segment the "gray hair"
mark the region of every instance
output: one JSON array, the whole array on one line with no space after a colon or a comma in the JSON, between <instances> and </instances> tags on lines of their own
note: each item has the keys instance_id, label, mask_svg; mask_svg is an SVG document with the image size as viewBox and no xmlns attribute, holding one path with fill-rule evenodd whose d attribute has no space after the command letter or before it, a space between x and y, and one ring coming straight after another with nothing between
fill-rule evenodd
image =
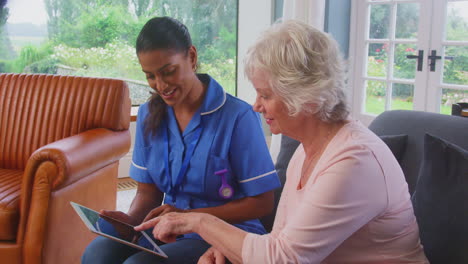
<instances>
[{"instance_id":1,"label":"gray hair","mask_svg":"<svg viewBox=\"0 0 468 264\"><path fill-rule=\"evenodd\" d=\"M249 48L245 61L245 73L251 81L257 69L266 73L270 85L274 93L281 97L288 109L290 116L294 116L301 112L316 114L318 118L326 122L335 122L345 120L349 114L349 110L344 91L345 83L345 73L343 61L336 41L329 35L307 24L293 20L289 20L282 22L276 23L263 33L253 46Z\"/></svg>"}]
</instances>

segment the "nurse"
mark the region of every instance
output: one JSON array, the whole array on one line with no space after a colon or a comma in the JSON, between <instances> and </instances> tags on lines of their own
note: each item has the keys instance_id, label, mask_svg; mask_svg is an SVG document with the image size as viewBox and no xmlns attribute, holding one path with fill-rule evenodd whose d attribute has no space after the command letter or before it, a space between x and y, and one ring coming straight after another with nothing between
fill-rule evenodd
<instances>
[{"instance_id":1,"label":"nurse","mask_svg":"<svg viewBox=\"0 0 468 264\"><path fill-rule=\"evenodd\" d=\"M170 212L202 212L211 214L248 232L259 234L266 233L258 218L270 213L273 207L273 190L280 186L266 143L258 114L245 102L226 93L216 80L205 74L197 74L197 49L192 44L190 35L185 25L170 17L156 17L146 22L137 39L136 48L138 58L149 84L154 91L150 100L139 107L132 164L129 175L138 182L137 193L127 213L103 210L102 213L134 225ZM211 246L195 233L183 235L174 242L160 247L170 257L164 261L149 253L143 252L102 237L96 238L87 248L82 258L82 263L197 263L198 259Z\"/></svg>"}]
</instances>

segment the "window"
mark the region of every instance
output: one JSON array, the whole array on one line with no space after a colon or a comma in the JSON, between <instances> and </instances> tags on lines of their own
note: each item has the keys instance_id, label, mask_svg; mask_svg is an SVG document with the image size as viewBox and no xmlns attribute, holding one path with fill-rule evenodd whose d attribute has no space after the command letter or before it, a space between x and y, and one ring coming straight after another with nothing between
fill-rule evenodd
<instances>
[{"instance_id":1,"label":"window","mask_svg":"<svg viewBox=\"0 0 468 264\"><path fill-rule=\"evenodd\" d=\"M199 53L199 71L209 73L231 94L236 95L237 29L237 18L238 0L221 1L215 0L194 1L190 0L103 0L99 1L91 0L74 1L70 0L10 0L0 14L0 72L22 72L120 78L127 81L133 105L139 105L148 99L150 90L135 55L135 40L141 28L148 19L154 16L170 16L180 20L189 28L193 42Z\"/></svg>"},{"instance_id":2,"label":"window","mask_svg":"<svg viewBox=\"0 0 468 264\"><path fill-rule=\"evenodd\" d=\"M450 114L452 104L459 102L468 102L468 66L467 62L468 50L468 1L432 0L407 1L403 0L369 0L353 2L353 23L355 27L353 56L354 60L352 80L354 94L353 103L353 112L357 117L366 122L370 121L376 115L386 110L399 109L408 109L443 113Z\"/></svg>"}]
</instances>

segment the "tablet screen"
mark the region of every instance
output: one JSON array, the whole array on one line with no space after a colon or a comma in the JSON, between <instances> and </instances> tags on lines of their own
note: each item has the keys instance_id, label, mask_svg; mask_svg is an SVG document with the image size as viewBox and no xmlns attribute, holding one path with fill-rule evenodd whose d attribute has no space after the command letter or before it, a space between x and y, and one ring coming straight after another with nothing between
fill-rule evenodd
<instances>
[{"instance_id":1,"label":"tablet screen","mask_svg":"<svg viewBox=\"0 0 468 264\"><path fill-rule=\"evenodd\" d=\"M149 229L141 232L135 231L133 226L115 219L102 215L93 210L78 204L71 202L71 204L80 217L86 225L92 232L120 242L167 258L167 255L157 246L163 244L161 241L154 239Z\"/></svg>"}]
</instances>

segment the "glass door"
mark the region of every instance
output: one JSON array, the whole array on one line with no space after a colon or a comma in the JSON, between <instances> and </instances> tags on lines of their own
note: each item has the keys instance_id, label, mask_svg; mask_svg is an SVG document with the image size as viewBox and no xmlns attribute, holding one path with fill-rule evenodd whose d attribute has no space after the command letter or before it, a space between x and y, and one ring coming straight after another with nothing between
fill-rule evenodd
<instances>
[{"instance_id":1,"label":"glass door","mask_svg":"<svg viewBox=\"0 0 468 264\"><path fill-rule=\"evenodd\" d=\"M431 44L428 60L429 68L428 94L427 109L429 111L450 114L453 103L468 103L468 1L442 1L438 0L434 2L434 11ZM438 23L434 21L442 21L444 23Z\"/></svg>"},{"instance_id":2,"label":"glass door","mask_svg":"<svg viewBox=\"0 0 468 264\"><path fill-rule=\"evenodd\" d=\"M455 101L462 101L467 99L466 81L468 77L468 72L466 58L468 51L466 46L468 21L465 17L468 13L467 1L455 1L425 0L413 1L395 0L353 1L353 24L356 28L351 58L354 62L351 74L353 90L353 114L367 124L377 115L384 111L399 109L439 112L450 114L451 103Z\"/></svg>"}]
</instances>

